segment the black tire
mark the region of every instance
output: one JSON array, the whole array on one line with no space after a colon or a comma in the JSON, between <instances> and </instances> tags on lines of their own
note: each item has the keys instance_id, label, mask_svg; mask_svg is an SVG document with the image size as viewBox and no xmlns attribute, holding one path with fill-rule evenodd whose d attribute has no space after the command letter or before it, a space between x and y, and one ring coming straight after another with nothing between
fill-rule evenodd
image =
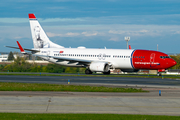
<instances>
[{"instance_id":1,"label":"black tire","mask_svg":"<svg viewBox=\"0 0 180 120\"><path fill-rule=\"evenodd\" d=\"M157 76L162 76L161 73L157 73Z\"/></svg>"},{"instance_id":2,"label":"black tire","mask_svg":"<svg viewBox=\"0 0 180 120\"><path fill-rule=\"evenodd\" d=\"M86 69L85 72L85 74L93 74L91 73L93 72L88 69Z\"/></svg>"},{"instance_id":3,"label":"black tire","mask_svg":"<svg viewBox=\"0 0 180 120\"><path fill-rule=\"evenodd\" d=\"M104 75L109 75L110 74L110 70L107 72L103 72Z\"/></svg>"}]
</instances>

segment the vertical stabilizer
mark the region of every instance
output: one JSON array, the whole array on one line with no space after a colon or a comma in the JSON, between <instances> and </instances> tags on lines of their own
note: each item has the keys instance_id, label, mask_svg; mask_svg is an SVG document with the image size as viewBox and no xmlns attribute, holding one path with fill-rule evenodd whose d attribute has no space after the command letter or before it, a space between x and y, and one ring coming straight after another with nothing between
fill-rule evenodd
<instances>
[{"instance_id":1,"label":"vertical stabilizer","mask_svg":"<svg viewBox=\"0 0 180 120\"><path fill-rule=\"evenodd\" d=\"M35 48L63 48L65 47L56 44L50 41L46 34L39 23L34 14L29 14L29 18L31 31L34 47Z\"/></svg>"}]
</instances>

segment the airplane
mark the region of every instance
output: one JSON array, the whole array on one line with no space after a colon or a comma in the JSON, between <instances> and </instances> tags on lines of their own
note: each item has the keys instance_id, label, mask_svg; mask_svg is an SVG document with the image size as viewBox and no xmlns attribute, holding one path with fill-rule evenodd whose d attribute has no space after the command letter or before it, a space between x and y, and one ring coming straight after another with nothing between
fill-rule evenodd
<instances>
[{"instance_id":1,"label":"airplane","mask_svg":"<svg viewBox=\"0 0 180 120\"><path fill-rule=\"evenodd\" d=\"M94 72L101 72L104 74L110 74L110 69L119 69L124 72L136 72L140 70L140 69L151 70L157 70L159 75L167 69L175 65L176 65L176 61L171 58L167 54L157 51L150 50L132 49L130 45L128 49L92 49L83 47L71 48L66 48L51 41L50 41L48 37L39 23L37 19L34 14L30 13L29 16L30 25L33 42L34 47L35 48L31 49L22 48L22 47L17 40L18 47L5 46L11 48L20 49L21 53L25 54L27 53L23 50L30 51L31 51L33 55L38 56L47 61L60 65L72 67L86 67L85 74L91 74Z\"/></svg>"}]
</instances>

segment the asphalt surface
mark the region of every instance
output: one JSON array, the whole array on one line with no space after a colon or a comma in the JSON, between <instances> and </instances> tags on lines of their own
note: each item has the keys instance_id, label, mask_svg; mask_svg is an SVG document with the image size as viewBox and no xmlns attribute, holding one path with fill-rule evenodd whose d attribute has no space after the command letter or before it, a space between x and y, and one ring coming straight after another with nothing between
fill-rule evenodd
<instances>
[{"instance_id":1,"label":"asphalt surface","mask_svg":"<svg viewBox=\"0 0 180 120\"><path fill-rule=\"evenodd\" d=\"M180 80L167 79L157 78L137 78L119 77L102 77L96 76L98 77L94 77L72 76L30 76L12 75L0 75L0 82L13 82L30 83L40 83L57 84L67 84L68 82L68 80L70 80L70 84L86 84L103 85L129 85L152 86L162 86L160 87L167 86L176 87L180 87Z\"/></svg>"},{"instance_id":2,"label":"asphalt surface","mask_svg":"<svg viewBox=\"0 0 180 120\"><path fill-rule=\"evenodd\" d=\"M10 82L33 83L39 83L62 84L67 84L70 79L70 84L91 85L98 85L120 87L137 87L145 89L151 91L147 93L116 93L94 92L40 92L42 91L37 92L27 91L29 92L21 91L0 91L0 112L5 112L28 113L101 113L124 114L135 114L158 115L173 115L180 116L180 80L165 79L151 78L140 78L106 77L86 77L76 76L78 77L70 76L32 76L4 75L0 75L0 82ZM161 90L161 96L159 96L159 90Z\"/></svg>"},{"instance_id":3,"label":"asphalt surface","mask_svg":"<svg viewBox=\"0 0 180 120\"><path fill-rule=\"evenodd\" d=\"M173 115L180 116L180 92L170 90L169 93L163 92L161 96L158 95L158 92L142 93L93 93L81 92L83 93L77 92L17 92L15 91L11 92L5 91L7 92L0 92L0 112L4 112L27 113L96 113L129 114L134 114L157 115Z\"/></svg>"}]
</instances>

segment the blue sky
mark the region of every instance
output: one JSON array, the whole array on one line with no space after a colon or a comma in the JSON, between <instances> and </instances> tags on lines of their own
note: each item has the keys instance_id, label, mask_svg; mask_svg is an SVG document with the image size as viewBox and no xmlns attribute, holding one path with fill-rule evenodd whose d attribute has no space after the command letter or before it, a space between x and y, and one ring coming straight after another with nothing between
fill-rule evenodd
<instances>
[{"instance_id":1,"label":"blue sky","mask_svg":"<svg viewBox=\"0 0 180 120\"><path fill-rule=\"evenodd\" d=\"M19 41L23 47L28 48L32 48L33 46L29 24L28 13L34 13L42 26L49 37L51 41L66 47L73 47L84 46L88 48L107 48L122 49L126 48L126 43L124 39L125 36L131 36L129 43L134 49L142 49L157 50L157 43L160 51L167 53L180 53L179 49L180 39L180 0L131 0L127 1L123 0L45 0L41 1L33 0L4 0L0 2L0 49L0 51L6 52L13 51L17 50L3 47L6 45L13 46L17 46L16 41Z\"/></svg>"}]
</instances>

